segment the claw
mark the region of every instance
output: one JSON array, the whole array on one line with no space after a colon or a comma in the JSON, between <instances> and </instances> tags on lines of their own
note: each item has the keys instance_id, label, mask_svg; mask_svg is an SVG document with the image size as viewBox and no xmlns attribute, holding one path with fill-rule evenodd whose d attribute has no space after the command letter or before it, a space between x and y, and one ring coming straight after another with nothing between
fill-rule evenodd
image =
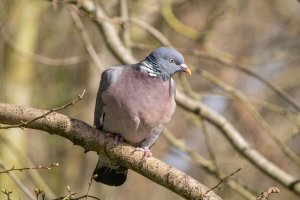
<instances>
[{"instance_id":1,"label":"claw","mask_svg":"<svg viewBox=\"0 0 300 200\"><path fill-rule=\"evenodd\" d=\"M137 147L136 146L135 151L140 151L144 152L144 158L147 158L152 156L152 153L148 147Z\"/></svg>"}]
</instances>

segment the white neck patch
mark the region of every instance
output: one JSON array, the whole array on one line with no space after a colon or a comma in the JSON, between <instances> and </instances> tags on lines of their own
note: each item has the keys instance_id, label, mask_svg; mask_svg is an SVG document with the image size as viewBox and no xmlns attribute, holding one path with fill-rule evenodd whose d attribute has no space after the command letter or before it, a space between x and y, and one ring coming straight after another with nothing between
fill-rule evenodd
<instances>
[{"instance_id":1,"label":"white neck patch","mask_svg":"<svg viewBox=\"0 0 300 200\"><path fill-rule=\"evenodd\" d=\"M154 71L153 67L150 63L146 61L142 61L141 64L140 69L145 72L147 72L149 76L156 77L157 77L157 76Z\"/></svg>"}]
</instances>

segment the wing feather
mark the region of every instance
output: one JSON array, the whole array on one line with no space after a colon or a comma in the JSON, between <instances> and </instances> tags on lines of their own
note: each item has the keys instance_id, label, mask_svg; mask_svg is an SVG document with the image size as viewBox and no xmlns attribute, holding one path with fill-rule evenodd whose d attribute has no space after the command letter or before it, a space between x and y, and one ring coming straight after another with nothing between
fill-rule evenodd
<instances>
[{"instance_id":1,"label":"wing feather","mask_svg":"<svg viewBox=\"0 0 300 200\"><path fill-rule=\"evenodd\" d=\"M94 125L96 128L101 129L103 125L105 115L104 110L104 105L102 101L102 94L113 84L117 81L120 74L121 74L122 68L123 67L113 67L108 69L107 69L102 73L100 83L99 89L98 89L96 101L94 113Z\"/></svg>"}]
</instances>

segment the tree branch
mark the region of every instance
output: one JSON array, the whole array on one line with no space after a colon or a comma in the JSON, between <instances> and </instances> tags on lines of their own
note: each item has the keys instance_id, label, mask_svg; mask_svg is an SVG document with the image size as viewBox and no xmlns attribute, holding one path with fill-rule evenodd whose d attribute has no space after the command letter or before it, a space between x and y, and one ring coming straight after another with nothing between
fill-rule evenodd
<instances>
[{"instance_id":1,"label":"tree branch","mask_svg":"<svg viewBox=\"0 0 300 200\"><path fill-rule=\"evenodd\" d=\"M81 64L79 63L89 62L89 55L71 56L73 57L65 58L52 58L41 55L34 53L25 51L16 46L14 42L6 31L2 21L0 19L0 37L11 50L17 54L18 54L26 58L44 65L56 67L63 66Z\"/></svg>"},{"instance_id":2,"label":"tree branch","mask_svg":"<svg viewBox=\"0 0 300 200\"><path fill-rule=\"evenodd\" d=\"M185 109L198 115L214 125L223 133L237 151L256 166L260 170L274 179L290 190L299 195L300 193L300 183L298 183L296 178L286 172L273 163L253 148L251 146L235 128L233 125L222 116L215 111L209 108L201 103L190 98L186 96L179 91L177 91L176 96L176 102Z\"/></svg>"},{"instance_id":3,"label":"tree branch","mask_svg":"<svg viewBox=\"0 0 300 200\"><path fill-rule=\"evenodd\" d=\"M98 152L107 156L111 159L118 161L122 165L131 169L139 173L153 181L165 187L183 197L189 199L205 199L216 200L222 199L212 192L205 194L209 189L184 173L176 169L153 157L142 159L143 153L134 151L134 148L125 143L114 145L112 138L105 138L103 133L82 121L52 111L47 117L47 119L41 118L23 126L26 128L41 130L63 137L84 148L85 152L90 151ZM18 124L22 121L29 121L42 115L48 111L34 108L17 106L8 104L0 103L0 123L13 125Z\"/></svg>"}]
</instances>

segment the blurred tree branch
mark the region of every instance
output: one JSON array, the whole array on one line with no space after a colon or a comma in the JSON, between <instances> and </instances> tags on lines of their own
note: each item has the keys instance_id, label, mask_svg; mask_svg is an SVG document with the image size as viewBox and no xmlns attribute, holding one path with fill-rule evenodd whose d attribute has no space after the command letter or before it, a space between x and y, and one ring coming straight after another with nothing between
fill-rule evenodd
<instances>
[{"instance_id":1,"label":"blurred tree branch","mask_svg":"<svg viewBox=\"0 0 300 200\"><path fill-rule=\"evenodd\" d=\"M300 194L300 184L296 178L286 172L270 161L252 147L235 128L231 123L222 116L215 111L209 108L203 104L194 100L190 98L178 91L176 99L178 104L182 106L185 109L198 115L206 120L218 128L222 132L235 148L238 152L251 162L259 169L272 178L276 180L287 188L296 193L296 194Z\"/></svg>"},{"instance_id":2,"label":"blurred tree branch","mask_svg":"<svg viewBox=\"0 0 300 200\"><path fill-rule=\"evenodd\" d=\"M222 66L229 67L236 69L258 80L264 84L291 105L295 110L300 111L300 106L299 102L292 97L281 88L264 78L262 76L248 68L237 63L232 62L227 60L224 58L215 56L205 52L196 50L192 50L193 55L203 58L209 59L214 61L217 63L221 64Z\"/></svg>"},{"instance_id":3,"label":"blurred tree branch","mask_svg":"<svg viewBox=\"0 0 300 200\"><path fill-rule=\"evenodd\" d=\"M74 23L79 33L87 51L96 68L98 72L102 72L104 68L103 67L99 58L94 48L86 30L85 29L83 24L80 18L77 14L76 11L79 9L75 6L70 6L70 13Z\"/></svg>"},{"instance_id":4,"label":"blurred tree branch","mask_svg":"<svg viewBox=\"0 0 300 200\"><path fill-rule=\"evenodd\" d=\"M209 199L222 199L212 192L205 194L209 189L182 172L175 169L159 160L152 157L146 159L142 159L142 152L136 152L134 148L124 143L116 146L111 138L105 138L103 134L98 130L83 122L65 115L53 112L47 115L47 119L39 117L50 111L33 108L17 106L8 104L0 103L0 123L5 124L18 124L22 121L32 121L32 122L24 125L24 127L33 129L42 130L52 134L67 138L75 144L84 148L86 153L88 151L93 151L104 154L110 158L117 161L122 165L131 169L139 173L157 183L167 188L185 198L192 199ZM37 120L31 120L36 118L40 118Z\"/></svg>"},{"instance_id":5,"label":"blurred tree branch","mask_svg":"<svg viewBox=\"0 0 300 200\"><path fill-rule=\"evenodd\" d=\"M183 141L178 139L174 136L167 129L163 132L162 136L171 144L176 148L185 153L199 166L206 170L209 173L213 175L217 178L219 179L220 177L224 176L217 168L216 164L210 160L208 160L203 157L194 150L186 146ZM233 179L229 179L224 182L224 183L229 186L232 190L236 192L245 198L251 200L255 198L254 194L253 194L243 185L237 181Z\"/></svg>"},{"instance_id":6,"label":"blurred tree branch","mask_svg":"<svg viewBox=\"0 0 300 200\"><path fill-rule=\"evenodd\" d=\"M71 65L75 65L81 63L90 61L89 60L89 56L87 55L76 56L72 57L59 59L46 57L46 56L41 55L30 52L23 51L23 50L16 46L14 42L10 37L5 28L4 24L3 24L0 19L0 27L1 31L0 32L0 36L4 42L5 42L12 51L26 58L42 64L44 65L56 67L61 66Z\"/></svg>"},{"instance_id":7,"label":"blurred tree branch","mask_svg":"<svg viewBox=\"0 0 300 200\"><path fill-rule=\"evenodd\" d=\"M265 129L268 134L276 143L281 150L293 161L298 165L300 166L300 159L298 155L287 145L282 141L280 139L272 128L264 119L260 114L254 107L249 99L239 91L235 89L229 85L223 82L208 72L204 70L199 69L198 72L201 76L210 81L214 84L228 93L244 104L249 113L251 113L251 114L260 125L261 126Z\"/></svg>"},{"instance_id":8,"label":"blurred tree branch","mask_svg":"<svg viewBox=\"0 0 300 200\"><path fill-rule=\"evenodd\" d=\"M200 35L200 33L196 30L186 25L176 18L175 14L173 13L172 8L171 0L162 0L161 5L162 3L162 14L169 25L171 27L176 31L181 34L185 36L194 40L195 40L199 39Z\"/></svg>"},{"instance_id":9,"label":"blurred tree branch","mask_svg":"<svg viewBox=\"0 0 300 200\"><path fill-rule=\"evenodd\" d=\"M8 175L15 183L23 192L28 198L29 199L34 200L35 198L34 196L27 188L22 182L22 181L17 178L14 174L8 173ZM6 170L8 169L3 161L0 158L0 168L4 169L2 170Z\"/></svg>"}]
</instances>

